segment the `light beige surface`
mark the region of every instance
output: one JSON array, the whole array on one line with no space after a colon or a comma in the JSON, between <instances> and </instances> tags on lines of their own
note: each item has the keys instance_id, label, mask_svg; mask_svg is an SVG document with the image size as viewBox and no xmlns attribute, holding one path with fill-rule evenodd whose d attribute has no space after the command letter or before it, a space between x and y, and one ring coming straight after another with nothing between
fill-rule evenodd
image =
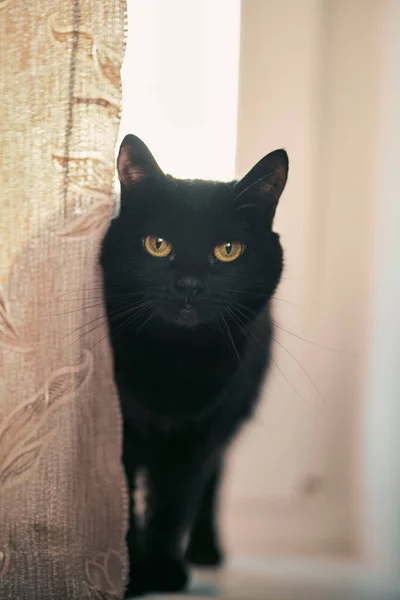
<instances>
[{"instance_id":1,"label":"light beige surface","mask_svg":"<svg viewBox=\"0 0 400 600\"><path fill-rule=\"evenodd\" d=\"M170 595L148 596L153 600L177 600L181 598L190 598L194 600L203 600L208 597L223 600L400 600L400 580L391 578L385 574L375 571L368 571L365 567L355 564L320 562L304 562L296 560L264 560L237 558L226 569L217 574L205 571L195 573L190 592L183 595Z\"/></svg>"},{"instance_id":2,"label":"light beige surface","mask_svg":"<svg viewBox=\"0 0 400 600\"><path fill-rule=\"evenodd\" d=\"M124 50L125 1L115 0L67 0L63 2L0 0L0 381L0 596L2 600L74 600L116 597L122 588L126 567L124 540L127 498L120 459L121 427L118 403L112 381L111 362L106 339L99 343L106 335L97 266L98 245L113 209L112 176L121 97L119 72Z\"/></svg>"}]
</instances>

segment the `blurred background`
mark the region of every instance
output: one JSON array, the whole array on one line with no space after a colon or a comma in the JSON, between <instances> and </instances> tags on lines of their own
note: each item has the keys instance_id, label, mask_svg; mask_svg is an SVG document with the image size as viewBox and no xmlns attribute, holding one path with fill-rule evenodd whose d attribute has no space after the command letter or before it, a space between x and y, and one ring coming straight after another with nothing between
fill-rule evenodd
<instances>
[{"instance_id":1,"label":"blurred background","mask_svg":"<svg viewBox=\"0 0 400 600\"><path fill-rule=\"evenodd\" d=\"M384 598L383 592L374 588L371 572L393 581L390 598L400 598L396 578L400 572L400 460L398 427L400 423L400 245L398 231L400 224L400 0L132 0L128 0L128 39L123 71L123 110L119 140L130 131L144 139L163 169L175 176L227 179L243 176L264 154L283 146L290 156L290 179L278 208L274 229L280 233L286 256L285 276L274 300L274 319L276 323L274 359L256 418L236 441L232 451L224 489L221 516L225 546L237 566L265 572L273 562L275 577L283 564L282 579L304 568L310 581L326 568L336 581L351 566L365 584L359 597Z\"/></svg>"}]
</instances>

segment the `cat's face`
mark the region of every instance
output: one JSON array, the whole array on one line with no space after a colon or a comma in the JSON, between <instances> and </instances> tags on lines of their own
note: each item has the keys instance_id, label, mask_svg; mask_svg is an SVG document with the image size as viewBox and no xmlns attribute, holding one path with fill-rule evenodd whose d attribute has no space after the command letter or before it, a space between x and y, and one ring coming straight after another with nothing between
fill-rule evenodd
<instances>
[{"instance_id":1,"label":"cat's face","mask_svg":"<svg viewBox=\"0 0 400 600\"><path fill-rule=\"evenodd\" d=\"M285 151L278 151L265 158L239 183L177 180L163 174L145 145L133 136L127 136L121 146L118 164L122 195L120 215L112 222L103 244L102 258L108 307L132 306L132 317L155 318L184 327L232 319L239 323L252 319L273 293L280 279L282 268L282 252L278 236L270 230L278 198L284 187L287 175L287 157Z\"/></svg>"}]
</instances>

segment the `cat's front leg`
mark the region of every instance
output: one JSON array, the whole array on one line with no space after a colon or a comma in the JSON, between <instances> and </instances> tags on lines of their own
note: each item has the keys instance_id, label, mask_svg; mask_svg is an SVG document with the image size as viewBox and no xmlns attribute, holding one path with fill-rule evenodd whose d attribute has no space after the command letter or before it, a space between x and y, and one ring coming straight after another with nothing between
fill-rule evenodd
<instances>
[{"instance_id":1,"label":"cat's front leg","mask_svg":"<svg viewBox=\"0 0 400 600\"><path fill-rule=\"evenodd\" d=\"M137 482L137 476L139 468L139 454L136 447L131 442L129 436L125 430L123 449L123 461L128 484L129 498L129 521L126 539L129 561L129 574L125 596L127 598L136 595L137 586L132 584L132 576L135 580L134 572L139 549L139 532L137 524L135 501L135 494Z\"/></svg>"},{"instance_id":2,"label":"cat's front leg","mask_svg":"<svg viewBox=\"0 0 400 600\"><path fill-rule=\"evenodd\" d=\"M218 509L218 498L222 475L222 458L208 475L202 490L200 500L198 503L194 520L193 520L185 557L190 564L203 567L219 567L225 558L219 542L217 517Z\"/></svg>"},{"instance_id":3,"label":"cat's front leg","mask_svg":"<svg viewBox=\"0 0 400 600\"><path fill-rule=\"evenodd\" d=\"M183 556L183 546L185 534L189 529L209 466L205 460L200 460L198 456L192 456L184 451L180 456L167 453L148 467L148 496L147 519L144 550L140 562L136 565L137 573L137 584L138 592L176 592L185 589L188 581L188 575ZM134 586L134 572L131 579Z\"/></svg>"}]
</instances>

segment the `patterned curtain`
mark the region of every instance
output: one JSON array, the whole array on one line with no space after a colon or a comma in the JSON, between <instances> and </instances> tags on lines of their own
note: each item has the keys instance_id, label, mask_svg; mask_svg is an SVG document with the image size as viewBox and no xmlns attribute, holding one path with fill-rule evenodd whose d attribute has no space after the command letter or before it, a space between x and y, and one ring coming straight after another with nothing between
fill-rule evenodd
<instances>
[{"instance_id":1,"label":"patterned curtain","mask_svg":"<svg viewBox=\"0 0 400 600\"><path fill-rule=\"evenodd\" d=\"M0 599L5 600L117 599L121 596L127 567L124 539L127 522L127 494L121 462L121 419L113 381L99 272L97 264L99 245L113 210L114 149L119 124L121 96L120 69L125 47L126 0L0 0Z\"/></svg>"}]
</instances>

